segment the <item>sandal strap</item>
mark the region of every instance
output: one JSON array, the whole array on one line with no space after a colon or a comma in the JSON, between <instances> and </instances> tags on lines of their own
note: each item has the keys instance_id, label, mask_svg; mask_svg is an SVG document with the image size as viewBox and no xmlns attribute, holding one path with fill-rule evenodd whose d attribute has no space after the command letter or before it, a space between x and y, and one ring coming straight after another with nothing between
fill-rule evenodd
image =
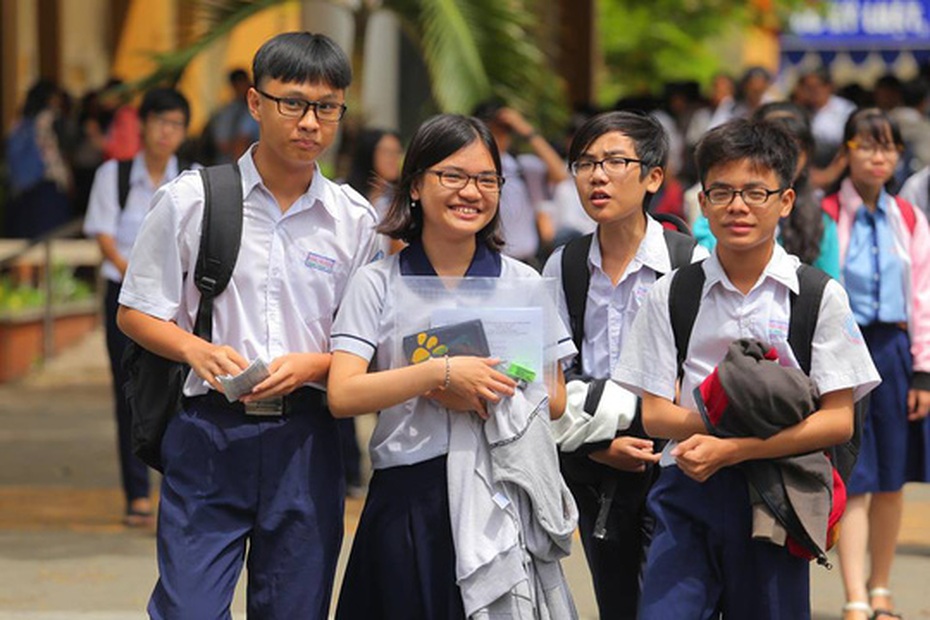
<instances>
[{"instance_id":1,"label":"sandal strap","mask_svg":"<svg viewBox=\"0 0 930 620\"><path fill-rule=\"evenodd\" d=\"M869 604L865 602L861 601L852 601L844 604L841 611L857 611L865 613L871 617L873 611Z\"/></svg>"}]
</instances>

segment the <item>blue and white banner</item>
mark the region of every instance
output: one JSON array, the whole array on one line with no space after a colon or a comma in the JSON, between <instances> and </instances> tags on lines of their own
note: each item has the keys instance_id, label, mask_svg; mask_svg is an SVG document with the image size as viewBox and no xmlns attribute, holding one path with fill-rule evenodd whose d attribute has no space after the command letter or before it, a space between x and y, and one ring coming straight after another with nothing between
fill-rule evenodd
<instances>
[{"instance_id":1,"label":"blue and white banner","mask_svg":"<svg viewBox=\"0 0 930 620\"><path fill-rule=\"evenodd\" d=\"M794 13L790 18L786 31L780 38L782 52L790 64L796 64L809 52L817 52L828 63L837 52L846 52L855 63L861 62L871 53L880 53L885 63L892 63L901 52L910 52L919 63L930 58L930 0L831 0L820 10L810 9Z\"/></svg>"}]
</instances>

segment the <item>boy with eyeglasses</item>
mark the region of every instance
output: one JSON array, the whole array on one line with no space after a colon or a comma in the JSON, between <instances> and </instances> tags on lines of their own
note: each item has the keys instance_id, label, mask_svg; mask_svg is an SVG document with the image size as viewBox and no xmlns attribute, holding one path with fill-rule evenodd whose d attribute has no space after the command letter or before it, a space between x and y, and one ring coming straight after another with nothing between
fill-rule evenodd
<instances>
[{"instance_id":1,"label":"boy with eyeglasses","mask_svg":"<svg viewBox=\"0 0 930 620\"><path fill-rule=\"evenodd\" d=\"M601 617L622 620L636 618L642 560L651 532L651 523L644 511L646 494L653 481L658 454L652 440L643 434L636 397L609 380L644 295L659 277L683 263L706 257L707 252L686 235L664 229L646 210L663 181L669 146L665 129L651 116L623 111L600 114L586 121L576 133L570 146L569 160L575 188L587 216L598 225L595 231L556 250L546 263L543 275L560 280L559 311L564 324L570 325L579 354L566 372L571 399L564 415L552 425L562 456L562 472L579 507L579 529ZM587 285L576 294L568 284L578 279Z\"/></svg>"},{"instance_id":2,"label":"boy with eyeglasses","mask_svg":"<svg viewBox=\"0 0 930 620\"><path fill-rule=\"evenodd\" d=\"M337 185L322 176L316 160L333 141L345 110L344 97L352 76L348 59L333 41L323 35L297 32L278 35L260 47L253 61L254 86L248 93L249 110L260 126L260 141L240 158L243 220L241 246L230 284L214 299L212 343L191 334L200 297L191 275L197 262L204 198L201 176L187 173L158 192L135 245L120 297L119 325L129 336L151 351L190 366L181 411L170 419L161 447L164 474L158 520L158 557L160 578L147 608L152 618L226 618L244 558L248 568L247 605L249 618L326 618L343 530L343 477L336 425L326 406L323 392L330 363L329 340L332 319L350 275L375 254L374 211L352 188ZM239 374L258 358L266 361L269 375L235 403L227 400L217 377Z\"/></svg>"},{"instance_id":3,"label":"boy with eyeglasses","mask_svg":"<svg viewBox=\"0 0 930 620\"><path fill-rule=\"evenodd\" d=\"M121 363L128 340L116 325L117 301L128 258L154 194L159 187L173 180L191 164L180 161L176 155L186 136L190 113L188 101L179 91L167 88L156 88L145 93L139 108L142 149L133 159L124 161L110 160L98 167L91 190L83 230L85 235L95 238L103 256L101 275L106 281L104 304L106 340L112 375L121 481L126 503L124 524L130 527L151 527L154 523L148 467L131 452L131 413L124 389L126 378Z\"/></svg>"},{"instance_id":4,"label":"boy with eyeglasses","mask_svg":"<svg viewBox=\"0 0 930 620\"><path fill-rule=\"evenodd\" d=\"M696 159L703 188L699 201L718 241L714 254L700 265L705 277L689 343L679 368L670 308L683 288L672 288L673 276L659 281L646 296L612 378L643 397L643 422L649 435L671 439L660 460L661 472L647 503L656 520L655 535L647 555L639 617L645 620L663 618L771 618L810 619L809 562L782 546L753 538L753 519L747 480L739 464L754 459L773 459L818 451L848 440L853 430L853 404L880 381L851 312L843 288L832 278L825 285L811 344L810 377L819 395L819 408L802 421L767 438L726 438L710 435L697 409L693 391L714 371L735 339L753 338L776 350L781 365L800 367L787 339L792 295L799 293L798 260L775 243L776 224L793 209L794 191L790 186L798 155L797 143L782 129L766 121L736 120L711 130L697 146Z\"/></svg>"}]
</instances>

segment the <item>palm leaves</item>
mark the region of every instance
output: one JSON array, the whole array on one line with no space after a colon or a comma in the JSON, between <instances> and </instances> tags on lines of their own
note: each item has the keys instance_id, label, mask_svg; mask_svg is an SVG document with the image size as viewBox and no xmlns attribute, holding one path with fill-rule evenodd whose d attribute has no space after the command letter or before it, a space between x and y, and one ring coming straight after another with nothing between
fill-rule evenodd
<instances>
[{"instance_id":1,"label":"palm leaves","mask_svg":"<svg viewBox=\"0 0 930 620\"><path fill-rule=\"evenodd\" d=\"M189 0L192 20L182 26L188 30L180 39L194 41L189 45L173 51L154 55L157 67L154 72L127 87L134 90L143 91L155 86L167 84L174 85L179 81L188 64L199 54L220 38L227 35L238 24L255 14L267 8L290 0Z\"/></svg>"},{"instance_id":2,"label":"palm leaves","mask_svg":"<svg viewBox=\"0 0 930 620\"><path fill-rule=\"evenodd\" d=\"M329 0L353 12L357 26L363 33L368 16L379 8L393 11L399 18L407 34L420 49L431 80L432 94L440 110L450 112L468 112L479 101L495 93L525 111L550 115L562 106L562 83L553 79L543 54L536 43L536 24L531 5L533 0L366 0L357 1ZM175 51L156 56L157 70L133 86L142 89L158 83L176 82L192 59L247 18L264 9L290 0L190 0L195 14L192 25L201 29L190 38L191 44ZM352 54L358 79L363 79L359 49Z\"/></svg>"}]
</instances>

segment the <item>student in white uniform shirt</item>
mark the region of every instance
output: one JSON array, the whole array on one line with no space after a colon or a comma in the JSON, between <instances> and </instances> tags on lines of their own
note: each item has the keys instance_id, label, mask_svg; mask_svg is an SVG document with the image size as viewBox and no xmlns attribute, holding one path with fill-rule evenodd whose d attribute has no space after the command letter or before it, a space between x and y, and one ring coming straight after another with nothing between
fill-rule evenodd
<instances>
[{"instance_id":1,"label":"student in white uniform shirt","mask_svg":"<svg viewBox=\"0 0 930 620\"><path fill-rule=\"evenodd\" d=\"M234 589L248 551L248 615L257 618L326 618L342 536L344 483L336 424L326 407L322 391L330 367L329 336L331 322L350 275L375 254L374 210L356 191L323 178L316 160L335 138L345 108L344 97L352 76L348 58L329 37L303 32L279 34L259 48L253 62L254 85L247 94L250 112L260 125L261 140L239 159L243 200L242 244L231 282L214 301L212 344L191 334L200 296L191 277L198 253L204 196L200 175L187 173L158 192L135 246L120 297L119 325L129 336L153 352L190 365L182 410L170 419L162 444L164 475L158 519L159 579L147 609L152 618L227 618ZM258 357L267 362L271 375L240 400L229 404L216 377L240 372ZM282 398L274 415L251 415L255 402Z\"/></svg>"},{"instance_id":2,"label":"student in white uniform shirt","mask_svg":"<svg viewBox=\"0 0 930 620\"><path fill-rule=\"evenodd\" d=\"M156 190L182 172L176 153L185 139L190 117L189 104L183 95L174 89L159 88L148 91L143 97L139 110L142 149L130 163L126 196L120 196L120 163L113 159L102 164L95 174L83 228L84 234L97 240L104 259L101 268L101 274L106 281L105 306L105 322L107 346L112 374L121 480L126 503L124 523L131 527L151 526L154 522L148 467L133 454L131 446L131 414L124 390L126 378L121 363L128 340L116 325L119 292L131 250L143 221L151 207L151 200Z\"/></svg>"},{"instance_id":3,"label":"student in white uniform shirt","mask_svg":"<svg viewBox=\"0 0 930 620\"><path fill-rule=\"evenodd\" d=\"M810 377L820 394L819 408L803 421L764 440L755 438L719 438L708 434L692 393L723 359L729 345L738 338L754 338L776 349L780 363L798 367L797 359L787 342L791 292L798 292L797 260L774 242L779 218L789 215L795 195L791 188L799 147L786 130L765 121L734 120L710 131L698 146L696 157L702 185L701 206L718 241L714 254L701 265L706 280L683 365L680 391L676 391L678 368L669 304L671 277L661 279L652 287L637 315L612 378L643 397L643 424L650 435L672 439L662 455L661 472L647 503L656 520L655 534L647 555L639 617L645 620L672 618L710 618L722 612L725 617L810 619L809 560L792 555L786 547L751 538L752 515L746 478L737 464L752 459L772 459L820 450L848 440L853 430L853 404L880 382L841 285L832 279L826 283L811 346Z\"/></svg>"},{"instance_id":4,"label":"student in white uniform shirt","mask_svg":"<svg viewBox=\"0 0 930 620\"><path fill-rule=\"evenodd\" d=\"M495 402L514 393L515 383L493 367L499 360L470 356L435 358L416 365L393 367L396 313L401 305L395 295L402 276L539 278L533 269L499 253L500 158L491 134L477 118L443 114L422 124L409 146L397 192L380 231L410 243L403 251L365 267L353 278L333 329L333 363L329 378L330 404L335 415L342 417L380 411L370 446L373 477L344 578L337 613L341 620L380 618L464 618L462 596L457 585L446 473L446 457L449 450L450 416L487 414L486 401ZM564 384L560 371L558 385L549 403L552 415L559 416L564 406ZM570 357L574 349L562 326L556 358Z\"/></svg>"},{"instance_id":5,"label":"student in white uniform shirt","mask_svg":"<svg viewBox=\"0 0 930 620\"><path fill-rule=\"evenodd\" d=\"M687 261L706 257L707 251L680 233L664 232L662 225L646 214L649 203L662 184L669 146L665 130L652 116L629 112L608 112L589 119L575 134L568 154L576 191L590 220L598 225L584 260L589 283L582 324L573 326L562 280L565 247L557 249L545 264L543 275L560 281L559 308L563 322L582 332L580 358L567 373L568 380L588 383L588 394L598 380L609 380L644 295L659 277L675 268L667 235L675 235L688 251L682 253ZM563 474L579 506L579 528L593 582L601 618L635 618L639 594L640 568L651 531L645 512L645 496L656 472L650 465L659 459L652 440L643 436L636 399L627 393L626 408L614 406L595 407L595 415L569 408L552 430L563 451ZM619 386L607 386L602 398L616 403ZM600 514L607 515L603 535L594 536ZM609 500L605 490L608 484L614 489Z\"/></svg>"}]
</instances>

